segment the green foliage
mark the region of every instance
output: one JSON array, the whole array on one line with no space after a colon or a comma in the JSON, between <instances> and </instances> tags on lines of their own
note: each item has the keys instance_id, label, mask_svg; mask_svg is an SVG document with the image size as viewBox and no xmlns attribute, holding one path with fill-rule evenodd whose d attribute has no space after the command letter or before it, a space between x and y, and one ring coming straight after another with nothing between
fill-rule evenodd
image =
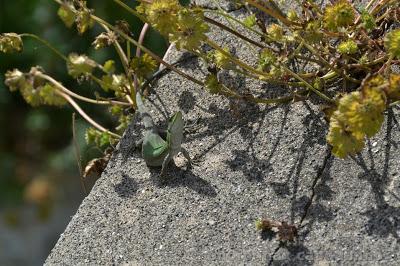
<instances>
[{"instance_id":1,"label":"green foliage","mask_svg":"<svg viewBox=\"0 0 400 266\"><path fill-rule=\"evenodd\" d=\"M367 6L359 13L350 1L344 0L334 1L323 8L312 0L301 6L303 16L293 10L286 11L273 0L267 5L260 5L255 1L237 1L238 5L247 6L250 13L246 18L240 21L221 10L204 10L197 6L183 6L176 0L143 1L133 7L120 3L121 8L138 17L148 24L169 42L174 44L178 50L186 50L195 54L205 61L210 71L203 80L185 76L198 84L203 85L207 92L246 101L268 104L317 97L329 106L329 131L326 139L336 156L343 158L361 151L364 146L364 141L378 133L384 120L383 112L400 100L399 75L391 73L391 67L400 56L400 29L394 29L386 33L387 26L393 24L395 17L388 16L399 8L392 2L372 8ZM95 98L78 95L36 67L27 74L15 69L6 73L6 83L12 91L19 91L27 102L33 106L71 104L93 127L86 132L87 142L103 147L115 142L131 120L130 111L136 108L134 93L150 79L160 64L168 65L152 52L135 41L143 39L145 30L140 37L133 35L128 16L120 16L113 25L96 15L95 11L87 6L85 1L65 1L59 6L58 15L68 28L76 25L78 36L90 30L97 22L104 30L91 41L95 50L115 49L119 61L104 57L101 64L96 57L71 52L67 58L54 47L37 38L67 62L67 73L79 82L88 81L98 84L102 91L93 91ZM246 91L242 94L218 81L218 73L222 68L246 77L287 87L288 94L282 98L264 98L256 96L259 92ZM255 56L250 64L231 53L228 47L222 47L207 36L211 24L232 33L238 38L248 43ZM105 129L84 113L77 101L106 105L116 124L112 127L115 132ZM14 33L0 35L0 50L5 53L22 51L22 36ZM273 23L265 24L255 12L266 13L275 19ZM214 20L208 13L221 14L230 22L225 24ZM244 27L252 33L238 32L236 26ZM204 44L210 46L212 51L204 52ZM142 49L141 53L133 52L136 47ZM300 70L294 65L302 65L307 67ZM332 84L339 84L339 88L335 88ZM255 34L259 37L246 37Z\"/></svg>"},{"instance_id":2,"label":"green foliage","mask_svg":"<svg viewBox=\"0 0 400 266\"><path fill-rule=\"evenodd\" d=\"M368 11L364 10L363 10L361 14L361 20L362 18L363 25L367 31L371 31L372 30L377 26L376 23L375 19Z\"/></svg>"},{"instance_id":3,"label":"green foliage","mask_svg":"<svg viewBox=\"0 0 400 266\"><path fill-rule=\"evenodd\" d=\"M104 147L109 146L109 145L114 143L115 141L115 139L107 132L103 132L96 129L92 127L91 127L86 130L85 138L87 143L90 144L95 145L99 147Z\"/></svg>"}]
</instances>

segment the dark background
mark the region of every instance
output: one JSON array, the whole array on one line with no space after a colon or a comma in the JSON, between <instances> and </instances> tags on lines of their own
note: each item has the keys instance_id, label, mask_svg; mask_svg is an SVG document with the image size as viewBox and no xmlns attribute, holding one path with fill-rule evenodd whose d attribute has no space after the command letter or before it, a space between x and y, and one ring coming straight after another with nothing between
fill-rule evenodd
<instances>
[{"instance_id":1,"label":"dark background","mask_svg":"<svg viewBox=\"0 0 400 266\"><path fill-rule=\"evenodd\" d=\"M33 108L26 104L18 92L11 93L4 84L4 75L6 71L16 68L23 72L28 72L31 66L40 65L50 75L75 92L93 98L95 90L101 91L94 84L87 82L79 83L67 75L65 63L44 45L32 39L24 38L24 51L19 54L0 54L0 265L38 265L42 264L84 197L79 181L79 174L72 143L71 117L73 110L69 107L60 108L44 107ZM58 5L52 0L32 0L18 1L0 0L0 32L33 33L47 40L65 55L74 52L87 55L102 64L109 59L118 60L112 48L95 51L90 44L102 29L97 25L82 36L77 35L75 27L68 29L57 16ZM141 29L142 23L112 1L88 1L88 7L95 9L95 14L112 23L123 18L128 21L136 39ZM77 115L77 140L80 146L84 164L91 159L101 155L102 151L94 147L87 147L84 138L84 132L89 125ZM82 104L82 108L103 125L112 128L116 124L105 108ZM145 42L146 46L161 56L165 50L167 43L154 32L149 32ZM135 1L124 1L134 5Z\"/></svg>"}]
</instances>

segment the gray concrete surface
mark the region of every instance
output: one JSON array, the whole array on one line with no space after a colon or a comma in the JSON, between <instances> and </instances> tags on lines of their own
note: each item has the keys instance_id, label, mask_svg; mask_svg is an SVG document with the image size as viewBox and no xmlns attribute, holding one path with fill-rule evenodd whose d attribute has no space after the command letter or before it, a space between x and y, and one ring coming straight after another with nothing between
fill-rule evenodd
<instances>
[{"instance_id":1,"label":"gray concrete surface","mask_svg":"<svg viewBox=\"0 0 400 266\"><path fill-rule=\"evenodd\" d=\"M158 81L148 104L161 127L165 125L165 119L176 110L182 110L189 123L199 118L197 131L186 135L184 146L192 156L202 160L198 165L186 170L186 161L180 157L176 158L174 166L170 166L166 180L158 178L159 169L149 169L132 146L139 137L140 130L137 123L133 123L125 134L107 168L73 218L46 261L46 265L98 265L109 264L142 265L315 265L398 265L400 261L400 165L398 108L388 112L388 118L380 134L369 141L366 149L359 155L345 161L332 157L325 141L327 126L313 100L280 106L259 106L210 95L201 88L171 72ZM282 244L271 234L261 234L255 230L254 221L260 217L295 223L299 228L299 238L294 243ZM248 89L261 95L285 94L284 90L260 84L226 72L220 77L243 92ZM218 43L229 46L236 55L251 63L252 51L232 37L214 30L211 37ZM179 68L196 77L202 77L208 71L198 59L187 59ZM174 50L167 60L173 62L186 55ZM244 15L238 10L231 13L238 17Z\"/></svg>"}]
</instances>

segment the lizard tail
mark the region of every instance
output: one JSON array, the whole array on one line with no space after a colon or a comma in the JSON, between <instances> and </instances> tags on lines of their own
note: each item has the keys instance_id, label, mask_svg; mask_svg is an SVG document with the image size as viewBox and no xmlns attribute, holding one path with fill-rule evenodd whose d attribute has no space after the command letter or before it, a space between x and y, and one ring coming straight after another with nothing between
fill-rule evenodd
<instances>
[{"instance_id":1,"label":"lizard tail","mask_svg":"<svg viewBox=\"0 0 400 266\"><path fill-rule=\"evenodd\" d=\"M148 110L144 104L142 100L142 96L139 91L137 91L136 96L136 101L137 109L142 117L145 128L145 129L149 129L154 128L154 123L150 115Z\"/></svg>"}]
</instances>

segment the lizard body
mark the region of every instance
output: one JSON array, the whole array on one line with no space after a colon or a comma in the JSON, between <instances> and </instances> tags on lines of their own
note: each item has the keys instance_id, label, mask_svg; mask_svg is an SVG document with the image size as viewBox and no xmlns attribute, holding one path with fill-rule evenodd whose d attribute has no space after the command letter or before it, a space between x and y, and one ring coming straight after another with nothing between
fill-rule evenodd
<instances>
[{"instance_id":1,"label":"lizard body","mask_svg":"<svg viewBox=\"0 0 400 266\"><path fill-rule=\"evenodd\" d=\"M161 176L163 176L169 163L177 154L181 152L191 165L191 160L188 153L181 145L183 138L184 122L180 111L176 112L169 120L165 139L161 137L150 115L148 110L144 104L139 90L136 94L137 109L142 117L145 129L144 130L144 137L136 144L141 145L143 158L148 166L162 166Z\"/></svg>"}]
</instances>

